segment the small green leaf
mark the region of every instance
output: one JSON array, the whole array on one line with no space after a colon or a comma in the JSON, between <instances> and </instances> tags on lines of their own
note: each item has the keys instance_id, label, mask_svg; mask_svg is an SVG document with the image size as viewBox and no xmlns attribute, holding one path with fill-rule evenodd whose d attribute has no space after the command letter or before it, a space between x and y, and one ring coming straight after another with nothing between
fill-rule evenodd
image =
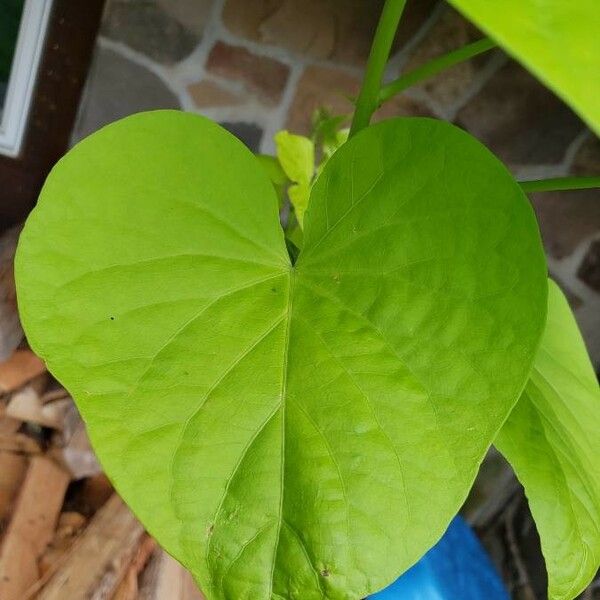
<instances>
[{"instance_id":1,"label":"small green leaf","mask_svg":"<svg viewBox=\"0 0 600 600\"><path fill-rule=\"evenodd\" d=\"M299 224L302 229L304 214L308 206L311 184L315 169L315 161L314 144L310 139L303 136L292 134L285 130L277 133L274 138L277 150L277 157L286 175L293 183L288 189L288 194Z\"/></svg>"},{"instance_id":2,"label":"small green leaf","mask_svg":"<svg viewBox=\"0 0 600 600\"><path fill-rule=\"evenodd\" d=\"M30 343L77 401L99 457L118 490L153 535L194 573L209 600L358 599L387 585L412 564L440 537L466 496L484 454L525 384L543 327L546 296L545 262L535 219L524 193L500 162L468 134L448 124L426 119L395 119L365 129L337 151L314 184L305 222L305 243L294 266L289 263L272 186L253 155L236 138L202 117L170 111L137 114L104 128L74 147L54 168L21 237L16 263L19 306Z\"/></svg>"},{"instance_id":3,"label":"small green leaf","mask_svg":"<svg viewBox=\"0 0 600 600\"><path fill-rule=\"evenodd\" d=\"M525 489L540 535L549 577L549 599L554 600L572 600L588 585L600 567L600 389L576 323L566 299L556 284L550 280L547 324L530 379L522 396L496 440L496 444L514 468Z\"/></svg>"},{"instance_id":4,"label":"small green leaf","mask_svg":"<svg viewBox=\"0 0 600 600\"><path fill-rule=\"evenodd\" d=\"M277 157L284 171L290 180L295 183L309 185L313 178L315 166L314 145L310 139L303 136L292 134L285 130L278 132L275 136L275 140L277 152Z\"/></svg>"},{"instance_id":5,"label":"small green leaf","mask_svg":"<svg viewBox=\"0 0 600 600\"><path fill-rule=\"evenodd\" d=\"M459 10L519 60L575 109L596 132L600 134L600 56L598 36L600 29L600 12L598 0L448 0Z\"/></svg>"},{"instance_id":6,"label":"small green leaf","mask_svg":"<svg viewBox=\"0 0 600 600\"><path fill-rule=\"evenodd\" d=\"M310 184L303 183L301 184L293 184L288 189L288 194L295 211L298 222L301 229L303 226L304 214L308 206L311 188Z\"/></svg>"}]
</instances>

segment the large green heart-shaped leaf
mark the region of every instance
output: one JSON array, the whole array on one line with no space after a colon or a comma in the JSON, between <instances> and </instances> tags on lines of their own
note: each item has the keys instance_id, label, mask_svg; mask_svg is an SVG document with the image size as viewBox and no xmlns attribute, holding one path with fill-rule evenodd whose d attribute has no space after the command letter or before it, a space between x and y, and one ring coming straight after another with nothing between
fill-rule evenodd
<instances>
[{"instance_id":1,"label":"large green heart-shaped leaf","mask_svg":"<svg viewBox=\"0 0 600 600\"><path fill-rule=\"evenodd\" d=\"M535 220L525 196L503 166L473 138L451 125L427 119L397 119L368 128L338 150L315 183L305 221L306 244L295 266L290 265L278 219L275 191L253 156L232 136L202 117L167 111L137 115L104 128L76 146L53 170L21 237L16 264L20 310L31 343L77 400L100 458L124 498L164 547L191 569L210 599L356 599L391 582L436 541L465 498L483 455L524 387L543 326L546 302L545 264Z\"/></svg>"},{"instance_id":2,"label":"large green heart-shaped leaf","mask_svg":"<svg viewBox=\"0 0 600 600\"><path fill-rule=\"evenodd\" d=\"M600 134L600 44L598 40L600 29L600 12L598 0L448 0L458 9L518 59L576 110L596 132Z\"/></svg>"},{"instance_id":3,"label":"large green heart-shaped leaf","mask_svg":"<svg viewBox=\"0 0 600 600\"><path fill-rule=\"evenodd\" d=\"M572 600L587 586L600 567L600 389L576 323L566 299L556 284L550 281L547 324L530 379L523 394L497 438L496 444L513 466L525 489L540 535L549 577L549 599L554 600Z\"/></svg>"}]
</instances>

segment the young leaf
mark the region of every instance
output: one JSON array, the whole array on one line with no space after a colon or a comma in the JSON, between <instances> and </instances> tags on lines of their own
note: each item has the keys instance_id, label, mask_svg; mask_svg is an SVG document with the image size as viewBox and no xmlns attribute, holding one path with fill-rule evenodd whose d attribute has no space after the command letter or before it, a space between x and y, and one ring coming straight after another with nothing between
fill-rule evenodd
<instances>
[{"instance_id":1,"label":"young leaf","mask_svg":"<svg viewBox=\"0 0 600 600\"><path fill-rule=\"evenodd\" d=\"M289 184L289 179L283 170L279 161L273 156L262 154L257 154L256 157L263 168L267 176L273 184L279 200L280 208L283 203L285 197L286 189Z\"/></svg>"},{"instance_id":2,"label":"young leaf","mask_svg":"<svg viewBox=\"0 0 600 600\"><path fill-rule=\"evenodd\" d=\"M287 131L280 131L274 136L277 150L277 157L286 175L293 183L288 190L289 197L296 214L299 224L303 225L304 214L308 205L311 183L315 169L315 162L314 143L308 138L299 135L291 134Z\"/></svg>"},{"instance_id":3,"label":"young leaf","mask_svg":"<svg viewBox=\"0 0 600 600\"><path fill-rule=\"evenodd\" d=\"M293 184L288 189L288 194L296 215L299 226L303 228L304 214L308 206L310 194L310 184L303 183L301 184Z\"/></svg>"},{"instance_id":4,"label":"young leaf","mask_svg":"<svg viewBox=\"0 0 600 600\"><path fill-rule=\"evenodd\" d=\"M305 222L305 244L293 268L288 260L273 188L250 152L227 132L202 117L170 111L137 114L102 129L73 148L54 168L21 237L16 264L19 304L30 343L77 400L102 463L121 494L159 542L193 572L209 600L252 599L360 598L392 582L439 538L465 498L482 457L524 386L543 327L546 301L545 261L533 213L519 186L496 158L466 133L446 123L425 119L395 119L366 129L336 151L315 184Z\"/></svg>"},{"instance_id":5,"label":"young leaf","mask_svg":"<svg viewBox=\"0 0 600 600\"><path fill-rule=\"evenodd\" d=\"M519 60L575 109L580 115L596 132L600 134L600 104L598 97L600 86L600 55L598 37L600 29L600 12L597 0L448 0L459 10Z\"/></svg>"},{"instance_id":6,"label":"young leaf","mask_svg":"<svg viewBox=\"0 0 600 600\"><path fill-rule=\"evenodd\" d=\"M549 577L549 600L572 600L587 586L600 567L600 390L582 339L566 299L556 284L550 280L547 324L528 384L518 403L500 432L496 444L512 465L524 486L540 535Z\"/></svg>"}]
</instances>

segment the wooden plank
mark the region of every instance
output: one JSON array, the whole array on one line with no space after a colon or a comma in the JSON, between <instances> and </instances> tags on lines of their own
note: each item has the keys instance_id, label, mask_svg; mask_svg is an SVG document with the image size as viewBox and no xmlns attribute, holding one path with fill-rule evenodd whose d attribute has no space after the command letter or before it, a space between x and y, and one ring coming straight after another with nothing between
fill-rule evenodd
<instances>
[{"instance_id":1,"label":"wooden plank","mask_svg":"<svg viewBox=\"0 0 600 600\"><path fill-rule=\"evenodd\" d=\"M139 575L144 568L146 564L157 547L156 540L145 534L137 551L134 559L127 571L124 578L113 597L112 600L137 600L139 591L138 580Z\"/></svg>"},{"instance_id":2,"label":"wooden plank","mask_svg":"<svg viewBox=\"0 0 600 600\"><path fill-rule=\"evenodd\" d=\"M5 600L21 600L25 591L36 581L39 575L37 561L52 538L69 480L68 475L50 459L42 456L37 456L32 458L14 508L13 514L0 551L0 599Z\"/></svg>"},{"instance_id":3,"label":"wooden plank","mask_svg":"<svg viewBox=\"0 0 600 600\"><path fill-rule=\"evenodd\" d=\"M16 350L8 360L0 363L0 391L4 393L14 391L36 377L46 372L46 367L42 360L29 350Z\"/></svg>"},{"instance_id":4,"label":"wooden plank","mask_svg":"<svg viewBox=\"0 0 600 600\"><path fill-rule=\"evenodd\" d=\"M40 573L45 578L44 583L49 579L51 575L56 569L61 560L71 547L86 524L87 520L82 514L72 511L62 512L59 518L54 537L44 553L38 562ZM40 584L38 589L42 587Z\"/></svg>"},{"instance_id":5,"label":"wooden plank","mask_svg":"<svg viewBox=\"0 0 600 600\"><path fill-rule=\"evenodd\" d=\"M5 416L5 408L0 404L0 435L16 433L21 426L22 422L16 419L9 417Z\"/></svg>"},{"instance_id":6,"label":"wooden plank","mask_svg":"<svg viewBox=\"0 0 600 600\"><path fill-rule=\"evenodd\" d=\"M0 452L0 521L4 521L15 498L23 480L26 472L28 462L26 457L22 455L9 452Z\"/></svg>"},{"instance_id":7,"label":"wooden plank","mask_svg":"<svg viewBox=\"0 0 600 600\"><path fill-rule=\"evenodd\" d=\"M137 600L189 600L206 600L198 588L189 572L179 563L164 551L160 549L152 558L141 579L140 590Z\"/></svg>"},{"instance_id":8,"label":"wooden plank","mask_svg":"<svg viewBox=\"0 0 600 600\"><path fill-rule=\"evenodd\" d=\"M37 596L37 600L107 600L112 598L134 557L144 532L143 528L120 498L115 493L96 514L80 537L70 549L61 567Z\"/></svg>"},{"instance_id":9,"label":"wooden plank","mask_svg":"<svg viewBox=\"0 0 600 600\"><path fill-rule=\"evenodd\" d=\"M0 433L0 452L10 452L28 455L35 455L40 453L41 451L40 445L32 438L25 434L19 433L12 433L8 434Z\"/></svg>"}]
</instances>

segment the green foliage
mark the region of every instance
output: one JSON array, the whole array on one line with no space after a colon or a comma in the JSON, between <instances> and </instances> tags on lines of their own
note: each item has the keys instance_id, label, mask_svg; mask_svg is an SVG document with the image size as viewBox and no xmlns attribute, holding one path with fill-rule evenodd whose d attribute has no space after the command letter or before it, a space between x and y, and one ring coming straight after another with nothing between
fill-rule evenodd
<instances>
[{"instance_id":1,"label":"green foliage","mask_svg":"<svg viewBox=\"0 0 600 600\"><path fill-rule=\"evenodd\" d=\"M320 162L318 168L318 173L339 147L348 140L349 133L349 129L344 127L348 119L345 115L331 115L326 109L318 109L313 116L313 137L316 143L320 148Z\"/></svg>"},{"instance_id":2,"label":"green foliage","mask_svg":"<svg viewBox=\"0 0 600 600\"><path fill-rule=\"evenodd\" d=\"M302 227L305 212L308 205L311 185L315 168L315 152L314 143L310 139L300 135L291 134L286 130L276 133L275 140L278 160L284 172L292 183L288 189L288 194L300 227Z\"/></svg>"},{"instance_id":3,"label":"green foliage","mask_svg":"<svg viewBox=\"0 0 600 600\"><path fill-rule=\"evenodd\" d=\"M274 187L278 198L280 207L283 205L286 197L287 188L289 184L289 180L278 159L272 156L258 153L257 158L265 173L270 180Z\"/></svg>"},{"instance_id":4,"label":"green foliage","mask_svg":"<svg viewBox=\"0 0 600 600\"><path fill-rule=\"evenodd\" d=\"M521 189L497 159L468 134L448 124L428 119L394 119L363 130L333 154L314 185L304 221L304 246L294 267L290 263L279 224L275 190L254 156L227 132L204 118L171 111L136 114L107 127L77 145L55 166L22 235L16 260L19 306L30 343L75 397L100 458L118 490L162 545L192 570L209 599L356 599L384 586L412 564L438 539L466 496L483 455L523 390L544 325L547 287L544 258L533 213Z\"/></svg>"},{"instance_id":5,"label":"green foliage","mask_svg":"<svg viewBox=\"0 0 600 600\"><path fill-rule=\"evenodd\" d=\"M588 585L600 566L600 392L595 374L568 303L556 284L550 281L547 324L530 379L522 396L495 443L513 466L526 491L541 539L549 576L549 600L571 600Z\"/></svg>"},{"instance_id":6,"label":"green foliage","mask_svg":"<svg viewBox=\"0 0 600 600\"><path fill-rule=\"evenodd\" d=\"M600 29L600 9L597 0L448 0L452 4L491 36L571 105L596 132L600 134L600 54L598 36Z\"/></svg>"}]
</instances>

